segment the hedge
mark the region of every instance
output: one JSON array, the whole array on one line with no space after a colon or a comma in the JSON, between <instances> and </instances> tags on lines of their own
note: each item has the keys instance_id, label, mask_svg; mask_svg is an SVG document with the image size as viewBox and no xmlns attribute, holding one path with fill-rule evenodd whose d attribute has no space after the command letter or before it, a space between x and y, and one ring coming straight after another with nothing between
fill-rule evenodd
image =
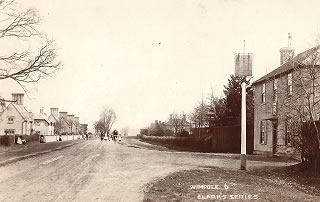
<instances>
[{"instance_id":1,"label":"hedge","mask_svg":"<svg viewBox=\"0 0 320 202\"><path fill-rule=\"evenodd\" d=\"M10 135L4 135L0 136L0 145L9 146L10 146L17 142L19 136L21 139L22 140L26 140L27 142L36 141L40 141L40 135L36 134L32 134L34 135L14 135L16 136Z\"/></svg>"},{"instance_id":2,"label":"hedge","mask_svg":"<svg viewBox=\"0 0 320 202\"><path fill-rule=\"evenodd\" d=\"M139 138L143 141L153 144L164 146L170 149L173 149L183 151L187 151L208 152L212 152L213 150L212 139L209 135L209 137L196 138L198 137L184 137L164 136L147 136L143 135Z\"/></svg>"},{"instance_id":3,"label":"hedge","mask_svg":"<svg viewBox=\"0 0 320 202\"><path fill-rule=\"evenodd\" d=\"M10 135L4 135L0 136L0 145L9 146L13 145L14 143L14 136Z\"/></svg>"}]
</instances>

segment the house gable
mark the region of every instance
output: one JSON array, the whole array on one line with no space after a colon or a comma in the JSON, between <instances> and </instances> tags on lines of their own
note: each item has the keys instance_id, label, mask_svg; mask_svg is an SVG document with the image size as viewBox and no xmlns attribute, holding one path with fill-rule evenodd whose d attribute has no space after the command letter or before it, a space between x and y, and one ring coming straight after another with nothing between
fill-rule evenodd
<instances>
[{"instance_id":1,"label":"house gable","mask_svg":"<svg viewBox=\"0 0 320 202\"><path fill-rule=\"evenodd\" d=\"M5 131L8 130L14 130L16 134L18 134L22 133L22 125L25 120L21 113L19 111L15 106L14 104L9 104L7 107L0 116L0 135L5 135ZM12 121L10 121L8 119L9 117Z\"/></svg>"}]
</instances>

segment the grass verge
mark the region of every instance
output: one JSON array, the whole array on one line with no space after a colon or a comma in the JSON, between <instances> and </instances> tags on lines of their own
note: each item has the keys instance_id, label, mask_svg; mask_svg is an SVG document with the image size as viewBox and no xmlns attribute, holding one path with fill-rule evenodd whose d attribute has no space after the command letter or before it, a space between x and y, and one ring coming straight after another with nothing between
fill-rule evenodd
<instances>
[{"instance_id":1,"label":"grass verge","mask_svg":"<svg viewBox=\"0 0 320 202\"><path fill-rule=\"evenodd\" d=\"M275 169L270 171L260 170L251 171L229 170L218 168L214 168L199 170L186 170L172 174L164 178L152 182L145 187L144 201L238 201L248 200L267 201L320 201L320 177L304 176L300 175L300 178L296 178L297 173L291 167L284 169Z\"/></svg>"}]
</instances>

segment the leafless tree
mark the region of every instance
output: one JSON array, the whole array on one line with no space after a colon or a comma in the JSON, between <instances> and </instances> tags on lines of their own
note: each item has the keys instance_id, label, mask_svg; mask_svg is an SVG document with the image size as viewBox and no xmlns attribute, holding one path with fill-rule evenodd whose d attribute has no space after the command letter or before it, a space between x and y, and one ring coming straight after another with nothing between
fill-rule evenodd
<instances>
[{"instance_id":1,"label":"leafless tree","mask_svg":"<svg viewBox=\"0 0 320 202\"><path fill-rule=\"evenodd\" d=\"M96 134L101 135L98 133L102 133L104 136L105 132L106 134L104 124L102 120L101 119L99 120L94 123L94 127Z\"/></svg>"},{"instance_id":2,"label":"leafless tree","mask_svg":"<svg viewBox=\"0 0 320 202\"><path fill-rule=\"evenodd\" d=\"M37 30L41 20L36 9L29 9L21 11L17 8L18 6L15 0L0 0L0 42L7 44L14 43L16 39L26 44L28 48L21 48L13 49L14 45L5 53L1 52L0 59L0 80L11 79L15 81L26 91L27 91L25 84L30 83L37 83L41 78L51 76L59 70L61 63L56 61L57 56L55 47L54 46L54 41L47 38ZM40 41L41 45L35 50L30 50L33 44Z\"/></svg>"},{"instance_id":3,"label":"leafless tree","mask_svg":"<svg viewBox=\"0 0 320 202\"><path fill-rule=\"evenodd\" d=\"M207 107L207 110L206 119L210 128L223 123L222 122L221 119L222 119L226 109L224 101L225 100L214 95L213 89L211 89L211 93L209 94L206 107Z\"/></svg>"},{"instance_id":4,"label":"leafless tree","mask_svg":"<svg viewBox=\"0 0 320 202\"><path fill-rule=\"evenodd\" d=\"M63 121L64 123L64 119L63 117L59 117L57 121L55 123L54 128L55 134L56 134L60 135L63 131L64 130L64 126Z\"/></svg>"},{"instance_id":5,"label":"leafless tree","mask_svg":"<svg viewBox=\"0 0 320 202\"><path fill-rule=\"evenodd\" d=\"M286 134L284 141L300 151L303 165L314 170L319 172L320 168L320 135L319 131L320 99L320 54L319 50L320 46L317 46L302 54L290 59L289 62L291 71L287 72L287 78L283 80L283 77L278 79L277 96L276 100L278 104L279 114L279 119L286 123L286 127L282 127Z\"/></svg>"},{"instance_id":6,"label":"leafless tree","mask_svg":"<svg viewBox=\"0 0 320 202\"><path fill-rule=\"evenodd\" d=\"M99 122L100 120L103 126L103 130L105 134L106 133L109 137L111 129L114 123L116 122L117 118L115 111L112 108L104 107L103 111L100 113L100 117Z\"/></svg>"},{"instance_id":7,"label":"leafless tree","mask_svg":"<svg viewBox=\"0 0 320 202\"><path fill-rule=\"evenodd\" d=\"M69 129L70 127L70 132L71 134L75 133L75 123L73 119L72 121L71 117L69 120L69 117L66 121L68 125Z\"/></svg>"},{"instance_id":8,"label":"leafless tree","mask_svg":"<svg viewBox=\"0 0 320 202\"><path fill-rule=\"evenodd\" d=\"M193 128L203 128L207 126L208 126L208 121L207 123L206 117L208 113L207 112L208 107L207 106L203 99L202 97L202 99L194 109L189 116L189 118L191 122Z\"/></svg>"},{"instance_id":9,"label":"leafless tree","mask_svg":"<svg viewBox=\"0 0 320 202\"><path fill-rule=\"evenodd\" d=\"M178 135L177 134L182 132L187 122L186 117L184 114L173 113L170 115L169 122L173 127L174 131L173 130L174 134L174 135Z\"/></svg>"}]
</instances>

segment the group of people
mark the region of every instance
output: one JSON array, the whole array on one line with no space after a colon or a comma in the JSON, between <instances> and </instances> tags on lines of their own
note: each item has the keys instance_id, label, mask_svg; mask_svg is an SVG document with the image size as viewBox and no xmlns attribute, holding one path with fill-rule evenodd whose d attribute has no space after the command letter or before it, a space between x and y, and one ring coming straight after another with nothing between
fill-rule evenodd
<instances>
[{"instance_id":1,"label":"group of people","mask_svg":"<svg viewBox=\"0 0 320 202\"><path fill-rule=\"evenodd\" d=\"M102 142L102 140L106 140L111 141L111 140L115 142L117 141L118 135L118 131L115 129L110 136L108 135L106 135L101 132L100 136L101 140Z\"/></svg>"}]
</instances>

